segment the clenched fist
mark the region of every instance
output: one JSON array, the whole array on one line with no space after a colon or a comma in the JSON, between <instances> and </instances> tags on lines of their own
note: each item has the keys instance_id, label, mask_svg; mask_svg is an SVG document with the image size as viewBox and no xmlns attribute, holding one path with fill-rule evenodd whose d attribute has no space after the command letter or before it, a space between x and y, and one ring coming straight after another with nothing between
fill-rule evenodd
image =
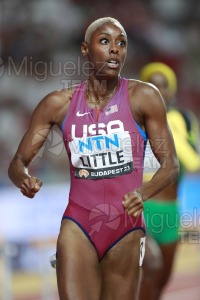
<instances>
[{"instance_id":1,"label":"clenched fist","mask_svg":"<svg viewBox=\"0 0 200 300\"><path fill-rule=\"evenodd\" d=\"M35 195L40 189L42 185L42 181L35 177L27 177L22 183L20 187L20 189L23 195L29 198L33 198Z\"/></svg>"},{"instance_id":2,"label":"clenched fist","mask_svg":"<svg viewBox=\"0 0 200 300\"><path fill-rule=\"evenodd\" d=\"M123 200L122 205L123 205L125 209L128 214L135 217L139 216L142 212L143 208L143 201L141 193L136 190L135 191L125 194Z\"/></svg>"}]
</instances>

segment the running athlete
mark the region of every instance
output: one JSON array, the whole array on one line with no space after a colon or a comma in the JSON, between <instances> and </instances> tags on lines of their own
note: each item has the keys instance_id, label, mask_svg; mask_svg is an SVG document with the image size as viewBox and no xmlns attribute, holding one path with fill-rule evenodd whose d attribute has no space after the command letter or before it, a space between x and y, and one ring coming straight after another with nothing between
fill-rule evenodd
<instances>
[{"instance_id":1,"label":"running athlete","mask_svg":"<svg viewBox=\"0 0 200 300\"><path fill-rule=\"evenodd\" d=\"M195 136L197 136L192 128L191 117L191 113L187 112L183 113L175 107L175 97L177 90L177 79L173 70L166 64L158 62L154 62L146 65L142 68L140 75L141 80L154 84L160 91L165 101L167 108L167 116L168 122L172 131L177 153L180 163L180 171L179 176L176 181L164 189L144 204L144 213L147 229L147 237L146 254L143 265L143 274L142 285L140 300L156 300L160 299L163 289L169 280L171 274L178 241L180 239L179 232L180 223L179 222L178 202L177 200L179 184L184 171L193 172L200 170L200 157L195 147ZM145 182L150 179L159 165L151 151L146 151L144 178Z\"/></svg>"},{"instance_id":2,"label":"running athlete","mask_svg":"<svg viewBox=\"0 0 200 300\"><path fill-rule=\"evenodd\" d=\"M81 46L82 55L89 61L90 73L87 80L69 89L54 92L46 96L36 108L31 119L29 128L22 140L9 168L9 177L25 196L32 198L39 190L42 184L41 180L29 174L28 167L35 154L39 151L53 125L57 124L63 134L63 138L70 161L71 186L69 196L69 201L63 217L57 243L57 280L60 299L92 300L121 299L132 300L137 299L139 285L140 269L144 253L145 231L145 226L142 213L144 201L151 197L175 180L179 172L179 168L172 136L167 123L165 106L161 95L158 90L151 85L133 79L129 80L120 76L125 60L127 51L127 35L122 25L115 19L108 17L95 20L86 30L85 39ZM161 166L150 182L142 184L143 160L147 137L155 142L155 148L159 147L164 151L155 154ZM38 144L32 142L40 131L44 132L44 136L38 135Z\"/></svg>"}]
</instances>

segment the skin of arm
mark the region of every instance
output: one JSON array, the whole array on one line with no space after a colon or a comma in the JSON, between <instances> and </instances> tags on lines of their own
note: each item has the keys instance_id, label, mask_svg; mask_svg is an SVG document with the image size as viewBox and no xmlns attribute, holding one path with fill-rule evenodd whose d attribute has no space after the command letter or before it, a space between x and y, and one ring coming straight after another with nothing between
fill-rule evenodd
<instances>
[{"instance_id":1,"label":"skin of arm","mask_svg":"<svg viewBox=\"0 0 200 300\"><path fill-rule=\"evenodd\" d=\"M9 166L8 175L12 182L21 190L22 194L32 199L40 189L42 185L42 181L37 178L30 175L28 169L28 167L32 160L38 152L46 140L49 133L53 125L56 124L61 128L61 123L63 118L66 113L70 98L66 91L56 91L46 96L38 105L35 109L33 113L31 118L29 127L27 131L23 137L15 154Z\"/></svg>"},{"instance_id":2,"label":"skin of arm","mask_svg":"<svg viewBox=\"0 0 200 300\"><path fill-rule=\"evenodd\" d=\"M155 195L171 183L177 178L179 171L179 164L172 135L167 122L166 113L166 109L163 98L157 88L150 84L137 81L133 82L130 82L129 93L130 103L134 119L139 125L146 132L151 144L153 152L160 164L160 167L149 182L145 182L141 187L134 191L125 195L122 203L129 215L138 216L142 211L143 207L143 202Z\"/></svg>"}]
</instances>

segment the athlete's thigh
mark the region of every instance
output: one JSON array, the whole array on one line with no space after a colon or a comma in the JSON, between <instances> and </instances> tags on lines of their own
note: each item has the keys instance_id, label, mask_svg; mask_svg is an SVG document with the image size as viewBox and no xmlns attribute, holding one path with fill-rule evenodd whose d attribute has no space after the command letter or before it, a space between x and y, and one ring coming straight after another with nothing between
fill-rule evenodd
<instances>
[{"instance_id":1,"label":"athlete's thigh","mask_svg":"<svg viewBox=\"0 0 200 300\"><path fill-rule=\"evenodd\" d=\"M175 241L175 242L163 245L160 245L161 253L162 251L163 262L164 266L163 267L162 278L160 278L161 284L164 286L168 280L172 271L173 265L178 244L178 241Z\"/></svg>"},{"instance_id":2,"label":"athlete's thigh","mask_svg":"<svg viewBox=\"0 0 200 300\"><path fill-rule=\"evenodd\" d=\"M56 264L57 276L58 287L60 298L62 300L72 300L76 299L85 300L92 300L99 299L100 295L101 283L101 271L96 251L94 247L79 227L73 221L67 220L63 220L57 244L57 266Z\"/></svg>"},{"instance_id":3,"label":"athlete's thigh","mask_svg":"<svg viewBox=\"0 0 200 300\"><path fill-rule=\"evenodd\" d=\"M140 229L129 233L118 242L105 256L102 260L101 264L103 277L102 294L101 300L109 300L113 299L118 300L124 299L128 300L132 300L137 299L138 290L140 275L141 270L139 264L141 252L141 238L144 237L144 232Z\"/></svg>"},{"instance_id":4,"label":"athlete's thigh","mask_svg":"<svg viewBox=\"0 0 200 300\"><path fill-rule=\"evenodd\" d=\"M149 235L146 238L145 256L144 259L142 269L143 269L144 277L150 277L152 280L156 273L160 273L162 271L163 265L163 260L162 253L160 247L154 239Z\"/></svg>"},{"instance_id":5,"label":"athlete's thigh","mask_svg":"<svg viewBox=\"0 0 200 300\"><path fill-rule=\"evenodd\" d=\"M157 296L159 292L158 281L161 278L163 270L163 265L162 254L159 246L157 243L151 236L147 236L146 240L146 244L145 255L142 267L142 277L140 289L140 295L139 299L142 300L154 300L159 298Z\"/></svg>"}]
</instances>

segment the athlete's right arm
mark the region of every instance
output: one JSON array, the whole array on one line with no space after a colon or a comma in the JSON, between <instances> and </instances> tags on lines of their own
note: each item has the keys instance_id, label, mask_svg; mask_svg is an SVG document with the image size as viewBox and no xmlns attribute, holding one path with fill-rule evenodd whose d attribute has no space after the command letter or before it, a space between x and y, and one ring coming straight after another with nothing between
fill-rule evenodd
<instances>
[{"instance_id":1,"label":"athlete's right arm","mask_svg":"<svg viewBox=\"0 0 200 300\"><path fill-rule=\"evenodd\" d=\"M62 91L58 92L54 92L46 96L38 105L34 111L31 118L28 130L23 137L15 154L9 166L8 173L9 177L14 184L19 188L24 195L32 199L40 189L42 182L37 178L30 175L28 171L28 167L30 163L38 152L43 144L47 138L49 132L54 124L59 124L64 113L63 108L66 108L65 102L64 95Z\"/></svg>"}]
</instances>

